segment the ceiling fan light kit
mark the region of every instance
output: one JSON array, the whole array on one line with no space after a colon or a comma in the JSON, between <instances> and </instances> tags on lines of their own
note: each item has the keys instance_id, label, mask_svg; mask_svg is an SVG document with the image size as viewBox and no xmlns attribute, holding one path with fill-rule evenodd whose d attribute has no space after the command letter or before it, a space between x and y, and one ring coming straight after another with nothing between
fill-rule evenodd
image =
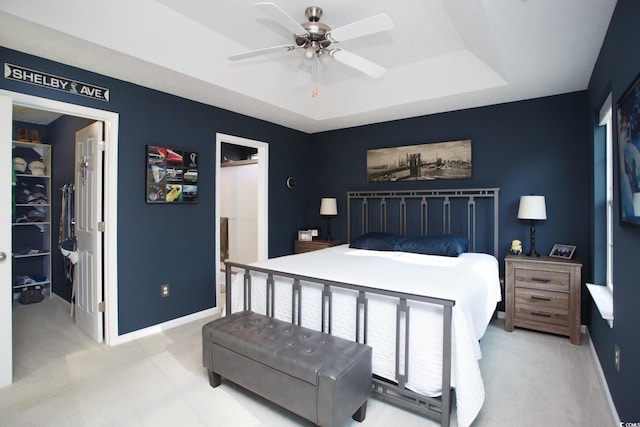
<instances>
[{"instance_id":1,"label":"ceiling fan light kit","mask_svg":"<svg viewBox=\"0 0 640 427\"><path fill-rule=\"evenodd\" d=\"M333 44L380 32L390 30L395 26L387 14L380 14L333 29L319 21L323 14L322 8L315 6L306 7L305 15L309 21L300 24L277 5L269 2L261 2L254 5L289 31L293 33L294 44L270 47L229 56L230 61L242 60L283 50L288 51L296 49L304 49L304 57L309 60L313 60L312 69L312 96L317 96L317 64L320 57L325 54L330 57L373 78L379 78L386 72L385 68L362 57L340 48L328 48Z\"/></svg>"}]
</instances>

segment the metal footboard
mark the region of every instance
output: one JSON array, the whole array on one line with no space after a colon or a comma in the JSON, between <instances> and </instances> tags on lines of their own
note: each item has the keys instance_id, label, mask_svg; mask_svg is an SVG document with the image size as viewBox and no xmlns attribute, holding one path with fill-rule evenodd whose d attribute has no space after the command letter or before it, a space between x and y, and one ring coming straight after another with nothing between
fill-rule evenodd
<instances>
[{"instance_id":1,"label":"metal footboard","mask_svg":"<svg viewBox=\"0 0 640 427\"><path fill-rule=\"evenodd\" d=\"M301 325L302 302L301 291L305 284L316 284L322 286L321 299L322 318L320 331L331 334L332 328L332 302L334 289L347 289L357 292L355 312L355 335L352 341L367 344L368 330L368 298L374 294L397 299L395 326L396 336L396 377L394 381L374 376L372 380L372 390L382 399L440 421L442 426L449 426L453 392L451 387L452 343L452 311L455 301L438 298L367 287L283 272L227 261L226 266L226 314L232 314L232 273L243 274L244 310L252 310L252 272L261 273L266 276L265 306L260 308L267 316L274 317L275 311L275 278L284 279L291 284L292 294L290 323ZM443 315L442 382L442 396L435 398L416 393L406 388L409 375L409 347L410 307L409 303L414 301L441 306Z\"/></svg>"}]
</instances>

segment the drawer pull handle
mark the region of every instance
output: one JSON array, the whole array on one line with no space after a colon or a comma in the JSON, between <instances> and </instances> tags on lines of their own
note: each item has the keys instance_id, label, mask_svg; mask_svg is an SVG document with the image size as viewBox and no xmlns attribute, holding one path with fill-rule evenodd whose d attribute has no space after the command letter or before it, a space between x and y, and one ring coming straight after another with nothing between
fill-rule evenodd
<instances>
[{"instance_id":1,"label":"drawer pull handle","mask_svg":"<svg viewBox=\"0 0 640 427\"><path fill-rule=\"evenodd\" d=\"M537 316L550 318L551 316L551 314L542 312L531 312L531 314Z\"/></svg>"},{"instance_id":2,"label":"drawer pull handle","mask_svg":"<svg viewBox=\"0 0 640 427\"><path fill-rule=\"evenodd\" d=\"M530 279L535 282L545 283L549 283L551 281L550 279L538 278L533 277L533 278Z\"/></svg>"},{"instance_id":3,"label":"drawer pull handle","mask_svg":"<svg viewBox=\"0 0 640 427\"><path fill-rule=\"evenodd\" d=\"M551 298L547 297L537 296L538 295L533 295L532 294L531 299L535 300L546 301L551 301Z\"/></svg>"}]
</instances>

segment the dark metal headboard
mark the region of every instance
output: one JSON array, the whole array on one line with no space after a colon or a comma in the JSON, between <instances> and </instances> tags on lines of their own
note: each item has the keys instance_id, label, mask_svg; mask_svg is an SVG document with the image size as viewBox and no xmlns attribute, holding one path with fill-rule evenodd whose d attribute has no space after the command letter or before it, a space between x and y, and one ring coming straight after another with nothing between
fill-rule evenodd
<instances>
[{"instance_id":1,"label":"dark metal headboard","mask_svg":"<svg viewBox=\"0 0 640 427\"><path fill-rule=\"evenodd\" d=\"M499 188L481 188L477 189L412 190L402 191L359 191L347 192L347 234L349 241L358 236L368 232L378 231L389 232L408 236L434 234L453 234L467 237L469 241L469 251L474 252L486 252L498 257L499 245Z\"/></svg>"}]
</instances>

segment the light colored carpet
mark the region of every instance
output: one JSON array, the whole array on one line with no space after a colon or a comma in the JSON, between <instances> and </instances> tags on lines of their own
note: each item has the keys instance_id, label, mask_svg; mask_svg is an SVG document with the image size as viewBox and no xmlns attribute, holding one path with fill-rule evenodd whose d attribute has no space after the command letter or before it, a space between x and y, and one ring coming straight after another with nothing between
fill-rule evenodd
<instances>
[{"instance_id":1,"label":"light colored carpet","mask_svg":"<svg viewBox=\"0 0 640 427\"><path fill-rule=\"evenodd\" d=\"M36 304L14 308L14 384L0 390L0 426L11 426L307 426L311 424L226 381L216 389L211 388L201 360L201 328L209 319L198 321L115 347L107 347L94 342L74 325L68 314L68 306L55 298ZM485 405L472 427L519 426L615 426L614 420L598 377L587 338L581 346L574 346L565 338L517 329L511 333L504 332L502 320L494 320L481 342L483 354L481 365L486 391ZM350 421L347 426L433 426L437 424L425 418L374 399L370 399L365 422ZM452 425L456 427L455 410Z\"/></svg>"}]
</instances>

